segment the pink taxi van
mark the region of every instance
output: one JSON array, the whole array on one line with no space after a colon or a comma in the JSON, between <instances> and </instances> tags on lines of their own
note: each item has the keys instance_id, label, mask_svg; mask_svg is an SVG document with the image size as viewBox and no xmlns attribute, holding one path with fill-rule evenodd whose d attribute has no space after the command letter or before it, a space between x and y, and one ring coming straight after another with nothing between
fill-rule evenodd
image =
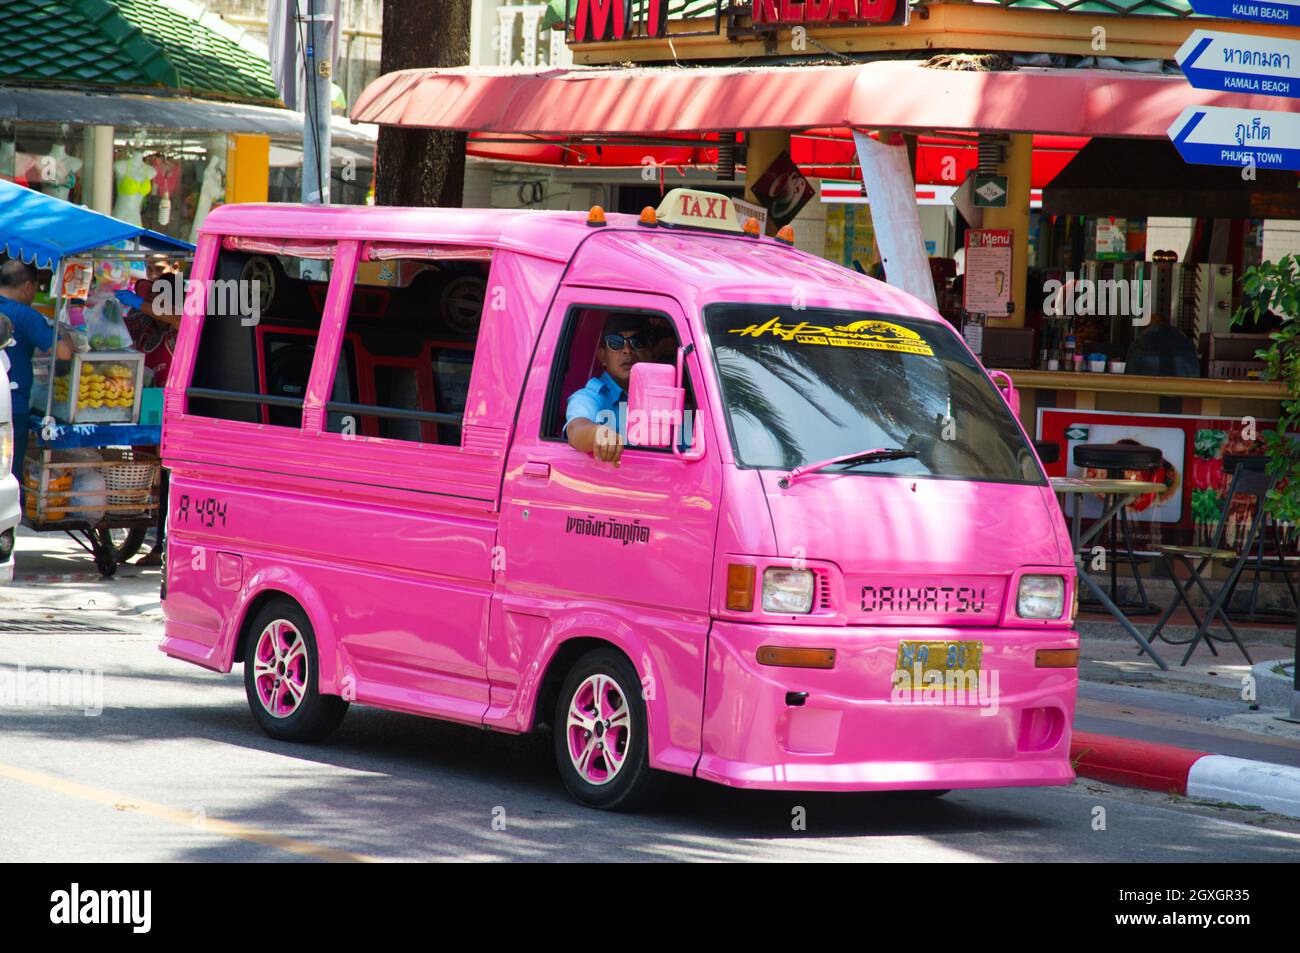
<instances>
[{"instance_id":1,"label":"pink taxi van","mask_svg":"<svg viewBox=\"0 0 1300 953\"><path fill-rule=\"evenodd\" d=\"M215 210L204 222L165 403L162 455L170 473L163 652L223 673L240 662L253 719L277 740L323 740L353 702L511 733L550 730L563 783L581 803L624 810L647 803L671 773L752 789L920 791L1070 783L1069 738L1077 685L1074 562L1058 505L1011 403L951 328L931 309L900 291L740 226L726 197L677 189L643 214L234 205ZM570 446L565 437L567 398L602 374L597 357L609 318L631 314L649 330L617 343L637 354L624 400L606 426L627 443L616 466Z\"/></svg>"}]
</instances>

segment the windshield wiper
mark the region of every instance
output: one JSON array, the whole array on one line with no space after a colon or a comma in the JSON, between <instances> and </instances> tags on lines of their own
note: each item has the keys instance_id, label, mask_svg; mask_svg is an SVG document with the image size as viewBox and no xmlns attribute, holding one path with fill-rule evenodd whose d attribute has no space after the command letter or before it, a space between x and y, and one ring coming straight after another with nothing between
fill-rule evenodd
<instances>
[{"instance_id":1,"label":"windshield wiper","mask_svg":"<svg viewBox=\"0 0 1300 953\"><path fill-rule=\"evenodd\" d=\"M836 464L853 465L881 462L918 457L920 451L901 448L879 448L835 457L795 468L777 481L780 488L786 488L797 479L804 475L815 472Z\"/></svg>"}]
</instances>

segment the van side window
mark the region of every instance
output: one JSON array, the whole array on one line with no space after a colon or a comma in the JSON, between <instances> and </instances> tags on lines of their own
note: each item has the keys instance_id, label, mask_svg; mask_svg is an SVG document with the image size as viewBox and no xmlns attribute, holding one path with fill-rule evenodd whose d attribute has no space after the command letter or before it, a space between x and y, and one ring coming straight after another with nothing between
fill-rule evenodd
<instances>
[{"instance_id":1,"label":"van side window","mask_svg":"<svg viewBox=\"0 0 1300 953\"><path fill-rule=\"evenodd\" d=\"M606 323L615 312L611 309L588 306L570 308L559 343L543 415L542 438L563 440L567 404L571 396L604 373L597 355L599 339ZM642 348L638 352L638 361L674 364L679 343L678 333L671 320L660 312L620 309L619 314L630 313L644 319L647 328ZM688 378L687 387L687 401L689 407L692 395Z\"/></svg>"},{"instance_id":2,"label":"van side window","mask_svg":"<svg viewBox=\"0 0 1300 953\"><path fill-rule=\"evenodd\" d=\"M267 243L259 243L229 238L223 242L207 297L206 312L193 375L188 392L188 413L200 416L294 428L301 428L303 400L317 340L333 251L332 244L303 245L301 255L290 254Z\"/></svg>"},{"instance_id":3,"label":"van side window","mask_svg":"<svg viewBox=\"0 0 1300 953\"><path fill-rule=\"evenodd\" d=\"M330 432L459 447L475 347L484 305L490 261L486 249L480 256L462 251L456 257L384 258L371 261L372 255L362 254L349 303L343 354L354 354L356 388L345 397L336 390L327 408L326 429Z\"/></svg>"}]
</instances>

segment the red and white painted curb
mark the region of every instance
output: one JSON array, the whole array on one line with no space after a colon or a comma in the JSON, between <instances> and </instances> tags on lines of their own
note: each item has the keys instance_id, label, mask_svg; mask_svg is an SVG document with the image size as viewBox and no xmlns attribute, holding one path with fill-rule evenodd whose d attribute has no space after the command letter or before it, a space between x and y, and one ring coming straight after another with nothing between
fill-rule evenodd
<instances>
[{"instance_id":1,"label":"red and white painted curb","mask_svg":"<svg viewBox=\"0 0 1300 953\"><path fill-rule=\"evenodd\" d=\"M1122 785L1184 795L1191 798L1258 806L1271 812L1300 818L1300 768L1214 754L1162 744L1076 731L1071 742L1071 760L1080 776Z\"/></svg>"}]
</instances>

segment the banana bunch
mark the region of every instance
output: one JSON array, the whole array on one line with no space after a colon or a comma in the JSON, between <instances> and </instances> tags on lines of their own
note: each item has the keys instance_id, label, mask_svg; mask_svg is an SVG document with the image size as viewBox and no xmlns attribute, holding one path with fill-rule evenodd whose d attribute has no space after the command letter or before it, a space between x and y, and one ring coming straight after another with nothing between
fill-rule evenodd
<instances>
[{"instance_id":1,"label":"banana bunch","mask_svg":"<svg viewBox=\"0 0 1300 953\"><path fill-rule=\"evenodd\" d=\"M133 406L135 397L134 372L130 367L118 363L108 367L104 373L98 373L88 367L83 369L80 379L77 407L81 409L96 409L105 407L120 408ZM55 400L66 401L68 397L68 377L55 379Z\"/></svg>"}]
</instances>

